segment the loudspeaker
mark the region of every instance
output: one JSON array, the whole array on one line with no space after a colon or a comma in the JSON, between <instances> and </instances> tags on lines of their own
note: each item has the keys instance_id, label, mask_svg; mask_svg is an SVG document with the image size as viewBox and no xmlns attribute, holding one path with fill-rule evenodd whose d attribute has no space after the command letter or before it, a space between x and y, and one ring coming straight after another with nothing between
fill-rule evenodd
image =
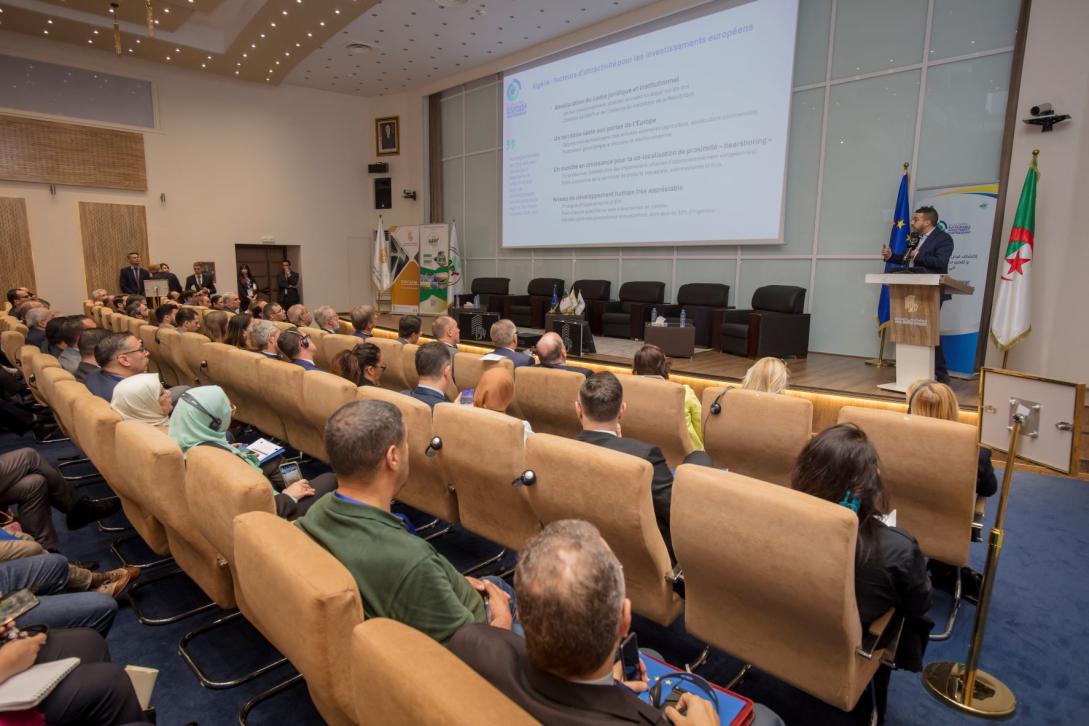
<instances>
[{"instance_id":1,"label":"loudspeaker","mask_svg":"<svg viewBox=\"0 0 1089 726\"><path fill-rule=\"evenodd\" d=\"M390 177L374 178L375 209L390 209L392 205L392 186Z\"/></svg>"},{"instance_id":2,"label":"loudspeaker","mask_svg":"<svg viewBox=\"0 0 1089 726\"><path fill-rule=\"evenodd\" d=\"M374 163L368 165L368 173L374 174L387 173L389 172L389 167L388 163L381 162L383 163Z\"/></svg>"}]
</instances>

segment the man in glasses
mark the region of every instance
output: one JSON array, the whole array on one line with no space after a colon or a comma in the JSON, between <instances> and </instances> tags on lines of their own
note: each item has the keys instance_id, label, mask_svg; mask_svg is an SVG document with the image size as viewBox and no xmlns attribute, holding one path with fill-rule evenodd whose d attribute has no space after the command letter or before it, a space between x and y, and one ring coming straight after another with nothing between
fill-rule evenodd
<instances>
[{"instance_id":1,"label":"man in glasses","mask_svg":"<svg viewBox=\"0 0 1089 726\"><path fill-rule=\"evenodd\" d=\"M146 372L148 367L149 355L141 340L129 333L115 333L105 337L95 346L94 355L100 369L87 375L85 383L90 391L108 402L112 401L113 391L118 382L133 375Z\"/></svg>"}]
</instances>

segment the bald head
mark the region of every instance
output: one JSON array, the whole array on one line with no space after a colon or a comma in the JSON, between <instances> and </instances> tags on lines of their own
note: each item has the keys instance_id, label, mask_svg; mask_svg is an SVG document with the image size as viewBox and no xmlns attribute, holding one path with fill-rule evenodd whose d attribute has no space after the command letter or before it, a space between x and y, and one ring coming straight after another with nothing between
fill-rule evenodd
<instances>
[{"instance_id":1,"label":"bald head","mask_svg":"<svg viewBox=\"0 0 1089 726\"><path fill-rule=\"evenodd\" d=\"M542 365L562 365L566 360L566 350L562 339L556 332L548 332L543 335L536 345L536 349L541 361Z\"/></svg>"},{"instance_id":2,"label":"bald head","mask_svg":"<svg viewBox=\"0 0 1089 726\"><path fill-rule=\"evenodd\" d=\"M457 322L450 316L444 315L436 318L432 323L432 335L439 341L449 345L457 345L460 341L460 333Z\"/></svg>"}]
</instances>

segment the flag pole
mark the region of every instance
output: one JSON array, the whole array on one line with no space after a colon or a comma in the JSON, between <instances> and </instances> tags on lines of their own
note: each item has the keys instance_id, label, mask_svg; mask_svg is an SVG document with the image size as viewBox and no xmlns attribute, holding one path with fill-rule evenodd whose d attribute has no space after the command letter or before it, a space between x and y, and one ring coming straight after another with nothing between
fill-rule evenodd
<instances>
[{"instance_id":1,"label":"flag pole","mask_svg":"<svg viewBox=\"0 0 1089 726\"><path fill-rule=\"evenodd\" d=\"M895 367L895 361L885 359L884 354L887 336L887 331L892 320L879 327L879 356L875 359L870 359L865 361L865 365L880 368L891 367ZM906 160L903 164L903 173L907 175L910 164Z\"/></svg>"}]
</instances>

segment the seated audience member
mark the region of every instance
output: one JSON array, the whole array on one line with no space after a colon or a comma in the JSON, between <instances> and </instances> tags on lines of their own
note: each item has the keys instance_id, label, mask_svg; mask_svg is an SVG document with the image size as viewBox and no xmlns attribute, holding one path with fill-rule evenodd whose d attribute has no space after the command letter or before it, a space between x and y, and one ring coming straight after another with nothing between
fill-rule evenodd
<instances>
[{"instance_id":1,"label":"seated audience member","mask_svg":"<svg viewBox=\"0 0 1089 726\"><path fill-rule=\"evenodd\" d=\"M105 305L108 297L108 291L102 288L98 288L91 292L92 305L96 306Z\"/></svg>"},{"instance_id":2,"label":"seated audience member","mask_svg":"<svg viewBox=\"0 0 1089 726\"><path fill-rule=\"evenodd\" d=\"M251 303L249 311L254 317L256 319L265 319L264 312L269 303L267 300L261 299L260 298Z\"/></svg>"},{"instance_id":3,"label":"seated audience member","mask_svg":"<svg viewBox=\"0 0 1089 726\"><path fill-rule=\"evenodd\" d=\"M95 348L95 359L101 368L88 374L85 379L85 384L91 392L108 402L112 401L113 390L117 383L125 378L147 371L149 355L142 341L129 333L112 333L100 341Z\"/></svg>"},{"instance_id":4,"label":"seated audience member","mask_svg":"<svg viewBox=\"0 0 1089 726\"><path fill-rule=\"evenodd\" d=\"M32 299L33 295L27 287L18 287L7 290L6 296L9 306L9 310L13 310L21 304ZM96 289L95 293L100 292Z\"/></svg>"},{"instance_id":5,"label":"seated audience member","mask_svg":"<svg viewBox=\"0 0 1089 726\"><path fill-rule=\"evenodd\" d=\"M445 392L452 384L452 362L448 347L441 342L435 341L420 346L416 351L414 360L419 381L415 388L401 392L425 403L433 410L436 404L448 401Z\"/></svg>"},{"instance_id":6,"label":"seated audience member","mask_svg":"<svg viewBox=\"0 0 1089 726\"><path fill-rule=\"evenodd\" d=\"M217 293L211 295L211 303L210 307L214 310L223 310L223 296Z\"/></svg>"},{"instance_id":7,"label":"seated audience member","mask_svg":"<svg viewBox=\"0 0 1089 726\"><path fill-rule=\"evenodd\" d=\"M198 292L195 301L195 305L207 308L211 308L211 294L206 292L202 293Z\"/></svg>"},{"instance_id":8,"label":"seated audience member","mask_svg":"<svg viewBox=\"0 0 1089 726\"><path fill-rule=\"evenodd\" d=\"M334 334L339 332L339 318L334 308L327 306L321 306L315 310L312 317L314 326L326 332Z\"/></svg>"},{"instance_id":9,"label":"seated audience member","mask_svg":"<svg viewBox=\"0 0 1089 726\"><path fill-rule=\"evenodd\" d=\"M463 624L491 622L493 626L508 629L514 625L506 588L489 579L477 580L464 577L424 539L411 533L403 520L390 512L391 502L408 478L408 443L401 415L395 406L381 401L353 401L339 408L326 422L324 438L338 486L333 495L319 499L295 524L342 563L356 579L366 618L387 617L409 625L445 644Z\"/></svg>"},{"instance_id":10,"label":"seated audience member","mask_svg":"<svg viewBox=\"0 0 1089 726\"><path fill-rule=\"evenodd\" d=\"M240 310L241 301L237 293L232 292L228 292L221 295L221 309L227 312L237 314L244 311Z\"/></svg>"},{"instance_id":11,"label":"seated audience member","mask_svg":"<svg viewBox=\"0 0 1089 726\"><path fill-rule=\"evenodd\" d=\"M98 592L114 598L118 597L127 586L140 575L140 568L133 566L127 566L104 572L95 572L69 561L66 592ZM28 534L21 532L11 533L4 529L0 529L0 563L51 554Z\"/></svg>"},{"instance_id":12,"label":"seated audience member","mask_svg":"<svg viewBox=\"0 0 1089 726\"><path fill-rule=\"evenodd\" d=\"M125 314L129 317L147 321L148 319L148 307L144 299L132 300L126 306Z\"/></svg>"},{"instance_id":13,"label":"seated audience member","mask_svg":"<svg viewBox=\"0 0 1089 726\"><path fill-rule=\"evenodd\" d=\"M451 357L458 351L457 347L460 341L460 330L457 321L451 316L443 315L436 318L432 323L432 336L439 342L446 346L448 352Z\"/></svg>"},{"instance_id":14,"label":"seated audience member","mask_svg":"<svg viewBox=\"0 0 1089 726\"><path fill-rule=\"evenodd\" d=\"M297 327L311 327L313 324L313 317L305 305L299 303L289 307L286 316L286 320Z\"/></svg>"},{"instance_id":15,"label":"seated audience member","mask_svg":"<svg viewBox=\"0 0 1089 726\"><path fill-rule=\"evenodd\" d=\"M540 367L573 371L588 377L592 376L595 372L586 368L567 364L567 352L562 339L557 333L549 332L543 335L536 345L536 349L540 362Z\"/></svg>"},{"instance_id":16,"label":"seated audience member","mask_svg":"<svg viewBox=\"0 0 1089 726\"><path fill-rule=\"evenodd\" d=\"M315 349L309 335L294 329L281 331L277 341L277 346L284 359L301 367L308 371L317 370L314 360Z\"/></svg>"},{"instance_id":17,"label":"seated audience member","mask_svg":"<svg viewBox=\"0 0 1089 726\"><path fill-rule=\"evenodd\" d=\"M154 318L155 324L162 328L176 329L176 315L179 310L178 306L172 303L164 303L156 308L154 312Z\"/></svg>"},{"instance_id":18,"label":"seated audience member","mask_svg":"<svg viewBox=\"0 0 1089 726\"><path fill-rule=\"evenodd\" d=\"M912 384L906 394L909 406L908 413L918 415L952 421L959 421L959 404L953 390L945 384L930 380L920 380ZM998 484L991 460L992 452L988 447L980 446L977 471L976 493L980 497L990 497L996 493Z\"/></svg>"},{"instance_id":19,"label":"seated audience member","mask_svg":"<svg viewBox=\"0 0 1089 726\"><path fill-rule=\"evenodd\" d=\"M376 322L376 313L373 306L364 304L355 307L351 312L350 318L354 331L353 335L364 340L372 337L372 332Z\"/></svg>"},{"instance_id":20,"label":"seated audience member","mask_svg":"<svg viewBox=\"0 0 1089 726\"><path fill-rule=\"evenodd\" d=\"M264 319L275 322L287 322L287 317L282 306L278 303L270 302L264 307Z\"/></svg>"},{"instance_id":21,"label":"seated audience member","mask_svg":"<svg viewBox=\"0 0 1089 726\"><path fill-rule=\"evenodd\" d=\"M290 520L302 515L323 495L336 489L336 482L332 474L323 474L312 482L301 479L285 487L278 471L279 458L274 458L262 466L254 454L232 445L227 438L233 412L233 407L226 394L220 386L200 386L188 390L182 394L170 417L168 434L178 443L185 456L196 446L213 446L234 454L270 478L270 487L275 491L274 498L277 516Z\"/></svg>"},{"instance_id":22,"label":"seated audience member","mask_svg":"<svg viewBox=\"0 0 1089 726\"><path fill-rule=\"evenodd\" d=\"M212 310L205 314L203 320L203 330L211 342L225 342L227 331L228 317L227 313L221 310Z\"/></svg>"},{"instance_id":23,"label":"seated audience member","mask_svg":"<svg viewBox=\"0 0 1089 726\"><path fill-rule=\"evenodd\" d=\"M878 517L887 512L887 496L880 476L878 455L863 430L852 424L840 424L824 430L810 441L800 454L791 475L791 486L796 490L848 507L857 513L859 522L855 569L855 594L863 631L892 608L905 619L895 658L897 668L919 672L933 623L928 616L932 593L926 562L915 539L907 531L885 525ZM882 710L890 672L887 666L882 666L874 678L878 707Z\"/></svg>"},{"instance_id":24,"label":"seated audience member","mask_svg":"<svg viewBox=\"0 0 1089 726\"><path fill-rule=\"evenodd\" d=\"M200 320L197 311L191 308L180 308L174 315L175 325L180 333L199 332L200 328Z\"/></svg>"},{"instance_id":25,"label":"seated audience member","mask_svg":"<svg viewBox=\"0 0 1089 726\"><path fill-rule=\"evenodd\" d=\"M70 569L68 561L62 554L49 553L22 558L0 563L0 594L6 595L26 587L38 597L38 605L15 619L15 626L21 630L41 625L51 629L83 627L92 628L104 636L108 634L116 615L118 605L114 597L102 592L88 591L70 592Z\"/></svg>"},{"instance_id":26,"label":"seated audience member","mask_svg":"<svg viewBox=\"0 0 1089 726\"><path fill-rule=\"evenodd\" d=\"M629 437L621 437L621 423L626 407L623 401L623 387L613 372L604 371L595 374L583 382L575 405L578 418L583 429L576 438L582 441L645 459L653 466L651 490L657 523L670 555L674 560L670 532L670 511L673 476L660 448ZM704 451L692 451L683 462L711 466L711 460Z\"/></svg>"},{"instance_id":27,"label":"seated audience member","mask_svg":"<svg viewBox=\"0 0 1089 726\"><path fill-rule=\"evenodd\" d=\"M170 391L164 388L157 374L145 373L132 376L119 382L114 389L111 406L124 420L138 420L160 428L168 425L173 403Z\"/></svg>"},{"instance_id":28,"label":"seated audience member","mask_svg":"<svg viewBox=\"0 0 1089 726\"><path fill-rule=\"evenodd\" d=\"M46 336L46 326L53 317L53 312L44 306L40 306L29 309L25 314L25 320L28 330L25 340L25 344L37 346L44 353L48 353L48 342Z\"/></svg>"},{"instance_id":29,"label":"seated audience member","mask_svg":"<svg viewBox=\"0 0 1089 726\"><path fill-rule=\"evenodd\" d=\"M387 367L382 362L381 348L371 343L363 343L356 344L351 350L343 350L336 355L332 362L332 372L352 382L358 386L379 386L382 374Z\"/></svg>"},{"instance_id":30,"label":"seated audience member","mask_svg":"<svg viewBox=\"0 0 1089 726\"><path fill-rule=\"evenodd\" d=\"M275 324L266 320L257 320L251 326L249 332L250 341L255 350L268 358L280 359L278 340L281 331Z\"/></svg>"},{"instance_id":31,"label":"seated audience member","mask_svg":"<svg viewBox=\"0 0 1089 726\"><path fill-rule=\"evenodd\" d=\"M80 362L73 374L78 381L86 383L87 376L100 369L95 356L95 349L102 340L113 333L104 329L95 329L82 332L78 342L78 349L80 356Z\"/></svg>"},{"instance_id":32,"label":"seated audience member","mask_svg":"<svg viewBox=\"0 0 1089 726\"><path fill-rule=\"evenodd\" d=\"M60 346L60 329L66 317L55 315L46 322L45 328L46 346L44 352L58 359L64 349Z\"/></svg>"},{"instance_id":33,"label":"seated audience member","mask_svg":"<svg viewBox=\"0 0 1089 726\"><path fill-rule=\"evenodd\" d=\"M507 410L514 398L514 384L513 375L505 369L497 366L493 366L484 371L480 378L474 391L473 406L506 414ZM530 423L522 419L525 439L534 433Z\"/></svg>"},{"instance_id":34,"label":"seated audience member","mask_svg":"<svg viewBox=\"0 0 1089 726\"><path fill-rule=\"evenodd\" d=\"M200 295L197 291L191 290L187 290L182 293L181 300L184 305L193 306L200 304L199 301Z\"/></svg>"},{"instance_id":35,"label":"seated audience member","mask_svg":"<svg viewBox=\"0 0 1089 726\"><path fill-rule=\"evenodd\" d=\"M91 499L81 495L31 447L13 450L0 454L0 506L7 507L14 506L21 529L47 550L56 550L59 544L50 508L55 508L66 515L66 525L69 530L76 530L119 511L121 505L117 499ZM12 591L0 587L0 592L6 593Z\"/></svg>"},{"instance_id":36,"label":"seated audience member","mask_svg":"<svg viewBox=\"0 0 1089 726\"><path fill-rule=\"evenodd\" d=\"M510 359L515 367L528 366L534 365L534 359L525 353L521 353L516 350L518 342L517 329L512 320L502 319L491 325L489 333L491 340L495 346L494 353Z\"/></svg>"},{"instance_id":37,"label":"seated audience member","mask_svg":"<svg viewBox=\"0 0 1089 726\"><path fill-rule=\"evenodd\" d=\"M403 344L417 344L421 335L422 323L419 317L414 315L405 315L398 321L398 340Z\"/></svg>"},{"instance_id":38,"label":"seated audience member","mask_svg":"<svg viewBox=\"0 0 1089 726\"><path fill-rule=\"evenodd\" d=\"M671 367L671 361L658 346L651 344L645 344L634 356L632 373L635 375L668 380ZM683 384L685 392L684 406L686 422L690 439L694 450L704 450L702 435L702 406L700 400L690 386Z\"/></svg>"},{"instance_id":39,"label":"seated audience member","mask_svg":"<svg viewBox=\"0 0 1089 726\"><path fill-rule=\"evenodd\" d=\"M779 358L771 357L764 357L759 360L748 369L742 381L741 388L751 390L778 394L789 385L789 371L785 362Z\"/></svg>"},{"instance_id":40,"label":"seated audience member","mask_svg":"<svg viewBox=\"0 0 1089 726\"><path fill-rule=\"evenodd\" d=\"M232 316L228 322L226 335L223 342L229 345L245 350L250 350L250 342L248 334L248 330L252 321L252 316L247 313L240 313Z\"/></svg>"},{"instance_id":41,"label":"seated audience member","mask_svg":"<svg viewBox=\"0 0 1089 726\"><path fill-rule=\"evenodd\" d=\"M71 316L60 319L61 323L55 333L55 346L57 350L56 357L63 368L74 375L79 366L81 358L79 350L79 341L84 332L89 329L85 326L83 316ZM50 325L55 321L51 320Z\"/></svg>"}]
</instances>

